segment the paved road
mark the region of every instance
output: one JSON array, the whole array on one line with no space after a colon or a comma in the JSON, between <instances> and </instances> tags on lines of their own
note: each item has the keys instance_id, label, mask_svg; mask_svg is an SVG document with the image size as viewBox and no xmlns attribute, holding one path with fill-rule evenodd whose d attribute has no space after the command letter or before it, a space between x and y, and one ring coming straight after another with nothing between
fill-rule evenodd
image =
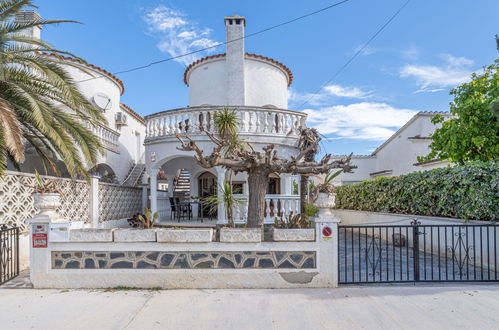
<instances>
[{"instance_id":1,"label":"paved road","mask_svg":"<svg viewBox=\"0 0 499 330\"><path fill-rule=\"evenodd\" d=\"M499 285L425 286L408 286L343 287L338 289L254 290L184 290L154 291L54 290L10 289L0 290L0 326L2 330L15 329L136 329L350 329L499 329Z\"/></svg>"}]
</instances>

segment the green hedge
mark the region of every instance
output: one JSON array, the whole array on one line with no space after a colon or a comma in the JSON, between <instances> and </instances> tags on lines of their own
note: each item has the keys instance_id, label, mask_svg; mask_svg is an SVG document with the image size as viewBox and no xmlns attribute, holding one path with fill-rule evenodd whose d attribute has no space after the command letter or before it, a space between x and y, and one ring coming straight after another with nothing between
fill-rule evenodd
<instances>
[{"instance_id":1,"label":"green hedge","mask_svg":"<svg viewBox=\"0 0 499 330\"><path fill-rule=\"evenodd\" d=\"M489 162L472 162L462 166L447 167L423 172L417 172L397 177L382 177L360 183L337 187L336 208L343 209L435 216L451 217L480 220L499 220L499 164L496 160Z\"/></svg>"}]
</instances>

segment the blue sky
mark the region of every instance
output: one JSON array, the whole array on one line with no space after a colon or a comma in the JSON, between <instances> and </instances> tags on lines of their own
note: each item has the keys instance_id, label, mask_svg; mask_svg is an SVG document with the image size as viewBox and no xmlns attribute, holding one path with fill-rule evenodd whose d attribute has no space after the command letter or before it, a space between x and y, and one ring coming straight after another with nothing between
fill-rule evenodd
<instances>
[{"instance_id":1,"label":"blue sky","mask_svg":"<svg viewBox=\"0 0 499 330\"><path fill-rule=\"evenodd\" d=\"M247 51L271 57L282 62L292 70L294 78L290 91L289 108L309 112L309 126L315 126L327 137L324 146L327 152L338 154L369 154L398 128L418 111L447 111L450 100L449 89L467 80L470 74L493 62L498 54L495 46L494 35L499 32L499 1L492 0L412 1L378 38L333 81L326 86L306 105L299 107L347 61L406 0L352 0L342 5L305 19L245 40ZM226 40L223 16L239 14L247 17L246 34L251 33L332 4L334 1L273 0L231 1L90 0L82 1L38 0L39 12L46 19L71 19L80 21L85 24L68 24L44 28L42 38L63 49L70 51L111 72L120 71ZM193 58L167 62L143 70L119 75L127 88L121 100L142 115L187 105L187 88L182 81L184 68ZM197 57L226 51L223 46L201 54Z\"/></svg>"}]
</instances>

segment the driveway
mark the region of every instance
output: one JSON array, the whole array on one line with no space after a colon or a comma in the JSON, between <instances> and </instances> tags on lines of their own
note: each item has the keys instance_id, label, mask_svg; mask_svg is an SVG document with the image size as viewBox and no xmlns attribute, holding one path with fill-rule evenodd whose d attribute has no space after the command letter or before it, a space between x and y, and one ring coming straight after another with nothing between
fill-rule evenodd
<instances>
[{"instance_id":1,"label":"driveway","mask_svg":"<svg viewBox=\"0 0 499 330\"><path fill-rule=\"evenodd\" d=\"M254 290L180 290L158 291L136 290L60 290L10 289L0 290L0 329L13 329L153 329L370 329L499 329L499 285L480 285L400 286L343 287L336 289Z\"/></svg>"}]
</instances>

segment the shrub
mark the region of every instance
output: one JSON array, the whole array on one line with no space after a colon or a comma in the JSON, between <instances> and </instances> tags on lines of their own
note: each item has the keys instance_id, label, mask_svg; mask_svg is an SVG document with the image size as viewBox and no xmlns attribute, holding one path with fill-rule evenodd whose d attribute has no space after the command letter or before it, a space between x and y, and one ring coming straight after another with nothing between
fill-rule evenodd
<instances>
[{"instance_id":1,"label":"shrub","mask_svg":"<svg viewBox=\"0 0 499 330\"><path fill-rule=\"evenodd\" d=\"M307 217L315 217L317 214L319 210L317 206L316 206L312 203L308 203L308 201L305 205L305 213Z\"/></svg>"},{"instance_id":2,"label":"shrub","mask_svg":"<svg viewBox=\"0 0 499 330\"><path fill-rule=\"evenodd\" d=\"M453 217L465 219L485 220L496 221L499 217L499 165L497 161L488 162L471 162L461 166L449 167L420 172L411 173L397 177L382 177L360 183L337 187L336 208L369 211L434 216Z\"/></svg>"}]
</instances>

